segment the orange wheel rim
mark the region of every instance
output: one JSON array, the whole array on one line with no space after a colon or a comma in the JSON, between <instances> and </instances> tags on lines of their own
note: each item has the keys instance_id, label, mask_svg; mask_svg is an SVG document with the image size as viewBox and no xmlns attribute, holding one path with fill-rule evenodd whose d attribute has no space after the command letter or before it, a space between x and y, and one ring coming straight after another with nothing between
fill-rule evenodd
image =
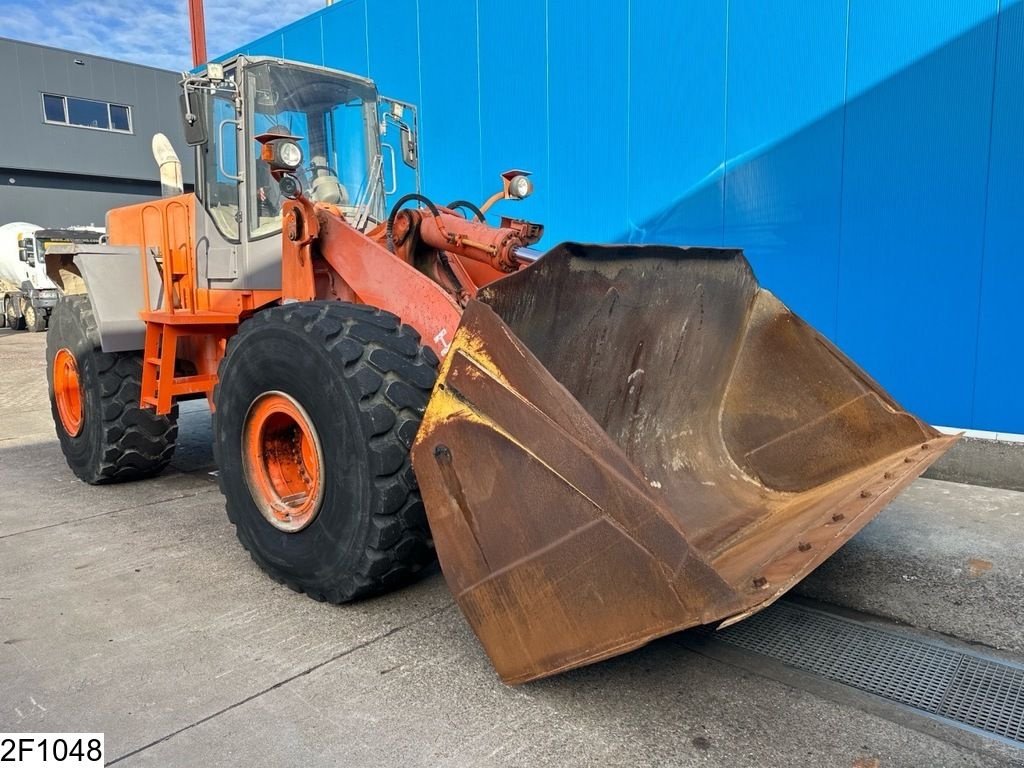
<instances>
[{"instance_id":1,"label":"orange wheel rim","mask_svg":"<svg viewBox=\"0 0 1024 768\"><path fill-rule=\"evenodd\" d=\"M61 424L66 433L71 437L77 437L81 431L83 423L83 398L77 362L72 352L66 348L62 348L56 354L53 365L53 379L54 395Z\"/></svg>"},{"instance_id":2,"label":"orange wheel rim","mask_svg":"<svg viewBox=\"0 0 1024 768\"><path fill-rule=\"evenodd\" d=\"M297 532L307 527L318 514L323 496L323 457L319 438L307 413L295 399L282 392L274 391L263 394L254 401L246 416L242 438L243 467L251 495L265 519L275 527L286 532Z\"/></svg>"}]
</instances>

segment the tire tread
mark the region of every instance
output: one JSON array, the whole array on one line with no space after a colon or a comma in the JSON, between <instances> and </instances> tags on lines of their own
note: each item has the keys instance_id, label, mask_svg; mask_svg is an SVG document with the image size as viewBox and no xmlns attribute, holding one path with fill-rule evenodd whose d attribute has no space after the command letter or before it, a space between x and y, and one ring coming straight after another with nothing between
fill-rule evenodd
<instances>
[{"instance_id":1,"label":"tire tread","mask_svg":"<svg viewBox=\"0 0 1024 768\"><path fill-rule=\"evenodd\" d=\"M433 351L420 345L420 335L389 312L368 306L335 301L315 301L285 305L265 310L241 326L239 333L229 340L224 360L229 361L233 351L246 337L268 323L283 323L300 329L342 362L345 379L359 395L359 409L373 486L371 520L364 545L355 562L332 583L319 583L314 589L281 574L251 546L238 519L239 510L227 499L228 517L253 560L276 581L320 601L342 603L375 595L412 581L435 561L433 544L413 470L409 450L436 379L438 360ZM229 492L221 474L217 475L222 493ZM401 398L389 394L396 385L402 388ZM213 395L217 403L220 384Z\"/></svg>"},{"instance_id":2,"label":"tire tread","mask_svg":"<svg viewBox=\"0 0 1024 768\"><path fill-rule=\"evenodd\" d=\"M84 295L63 296L54 312L68 312L70 321L78 324L92 348L91 354L99 381L99 406L95 414L85 414L86 418L97 417L101 420L101 443L98 463L76 465L69 460L69 465L79 479L94 485L137 480L154 476L164 470L173 457L178 431L176 410L165 417L140 407L142 366L140 355L132 353L106 353L101 350L97 323L88 296ZM58 347L70 344L68 339L57 339L51 336L47 342ZM62 430L58 424L58 436Z\"/></svg>"}]
</instances>

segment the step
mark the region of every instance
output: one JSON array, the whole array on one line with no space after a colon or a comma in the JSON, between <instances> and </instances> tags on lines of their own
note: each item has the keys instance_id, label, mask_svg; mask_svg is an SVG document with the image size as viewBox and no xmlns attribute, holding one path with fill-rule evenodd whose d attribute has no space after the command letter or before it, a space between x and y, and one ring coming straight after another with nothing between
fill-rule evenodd
<instances>
[{"instance_id":1,"label":"step","mask_svg":"<svg viewBox=\"0 0 1024 768\"><path fill-rule=\"evenodd\" d=\"M146 322L165 325L236 325L240 322L238 316L233 314L209 311L192 311L179 310L173 312L153 311L140 313L141 319Z\"/></svg>"},{"instance_id":2,"label":"step","mask_svg":"<svg viewBox=\"0 0 1024 768\"><path fill-rule=\"evenodd\" d=\"M214 375L192 375L194 376L176 377L169 384L173 395L190 394L205 391L216 384L218 378Z\"/></svg>"}]
</instances>

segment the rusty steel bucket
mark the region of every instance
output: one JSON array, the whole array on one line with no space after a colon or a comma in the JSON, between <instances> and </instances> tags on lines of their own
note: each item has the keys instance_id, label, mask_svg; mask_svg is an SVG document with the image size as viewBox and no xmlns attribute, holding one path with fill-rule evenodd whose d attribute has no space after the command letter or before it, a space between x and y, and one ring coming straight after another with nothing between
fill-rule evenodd
<instances>
[{"instance_id":1,"label":"rusty steel bucket","mask_svg":"<svg viewBox=\"0 0 1024 768\"><path fill-rule=\"evenodd\" d=\"M740 250L651 246L595 246L566 243L531 266L485 289L470 303L444 362L412 455L443 573L461 608L504 681L521 683L625 652L671 632L706 623L730 624L766 607L846 542L957 439L942 435L901 408L870 377L758 283Z\"/></svg>"}]
</instances>

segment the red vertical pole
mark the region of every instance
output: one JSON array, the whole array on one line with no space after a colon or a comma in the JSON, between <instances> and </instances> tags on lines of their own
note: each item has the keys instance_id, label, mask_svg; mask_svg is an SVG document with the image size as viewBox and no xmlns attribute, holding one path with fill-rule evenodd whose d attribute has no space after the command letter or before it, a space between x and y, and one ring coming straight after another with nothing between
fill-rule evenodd
<instances>
[{"instance_id":1,"label":"red vertical pole","mask_svg":"<svg viewBox=\"0 0 1024 768\"><path fill-rule=\"evenodd\" d=\"M188 0L192 55L194 68L207 63L206 37L205 28L203 0Z\"/></svg>"}]
</instances>

